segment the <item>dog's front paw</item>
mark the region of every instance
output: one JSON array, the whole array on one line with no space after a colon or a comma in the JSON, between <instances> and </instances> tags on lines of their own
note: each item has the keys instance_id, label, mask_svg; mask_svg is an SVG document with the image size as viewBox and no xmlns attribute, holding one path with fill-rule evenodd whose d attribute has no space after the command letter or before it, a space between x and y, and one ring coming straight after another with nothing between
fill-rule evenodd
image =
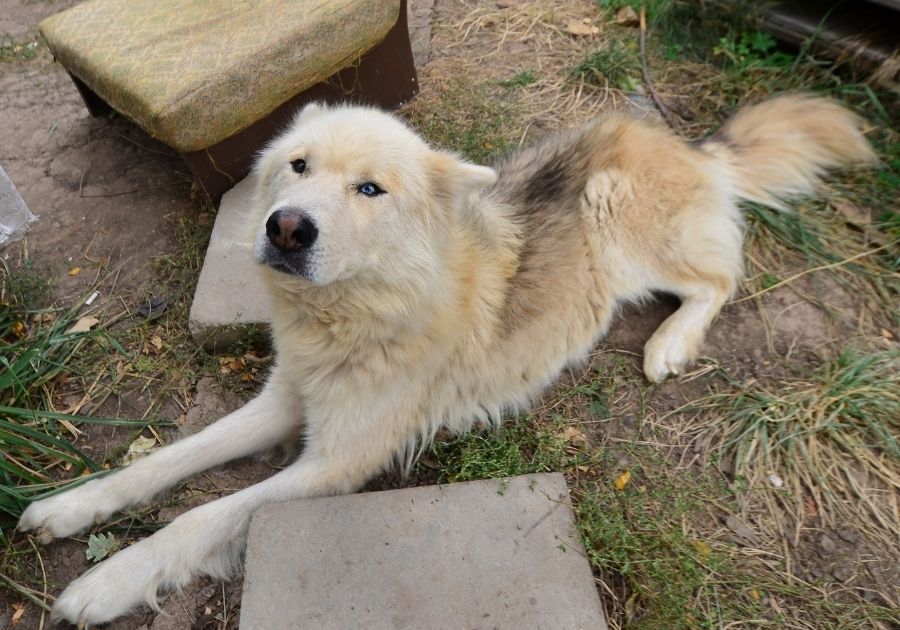
<instances>
[{"instance_id":1,"label":"dog's front paw","mask_svg":"<svg viewBox=\"0 0 900 630\"><path fill-rule=\"evenodd\" d=\"M101 480L95 480L56 496L33 503L25 510L19 521L18 528L23 531L36 531L41 542L45 544L57 538L70 536L108 518L115 509L111 504L111 498L100 483Z\"/></svg>"},{"instance_id":2,"label":"dog's front paw","mask_svg":"<svg viewBox=\"0 0 900 630\"><path fill-rule=\"evenodd\" d=\"M125 614L140 605L146 604L158 611L157 592L162 576L161 568L154 565L155 560L148 547L139 542L119 552L87 572L70 584L56 600L52 610L53 620L64 620L83 628L103 623Z\"/></svg>"},{"instance_id":3,"label":"dog's front paw","mask_svg":"<svg viewBox=\"0 0 900 630\"><path fill-rule=\"evenodd\" d=\"M681 374L690 363L696 358L697 350L697 344L694 340L673 334L656 333L648 342L645 347L643 368L647 379L654 383L660 383L670 376Z\"/></svg>"}]
</instances>

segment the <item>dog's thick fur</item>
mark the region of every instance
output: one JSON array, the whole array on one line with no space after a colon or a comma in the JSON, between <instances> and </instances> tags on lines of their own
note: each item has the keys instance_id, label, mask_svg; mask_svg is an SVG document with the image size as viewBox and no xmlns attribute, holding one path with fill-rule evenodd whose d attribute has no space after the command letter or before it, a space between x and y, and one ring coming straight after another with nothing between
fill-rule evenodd
<instances>
[{"instance_id":1,"label":"dog's thick fur","mask_svg":"<svg viewBox=\"0 0 900 630\"><path fill-rule=\"evenodd\" d=\"M155 607L158 590L182 587L195 573L228 576L238 568L251 512L263 503L353 491L396 459L405 466L441 426L460 433L479 421L498 424L506 413L522 409L569 364L582 360L607 330L618 305L661 291L677 294L682 304L645 344L644 371L652 382L680 372L697 354L706 330L741 278L742 219L737 203L742 198L780 207L785 198L811 191L825 168L875 159L854 115L831 101L803 95L780 97L743 110L716 135L691 147L659 125L614 114L512 154L491 168L469 164L448 153L433 150L396 118L368 108L307 106L261 156L256 169L258 204L247 216L257 234L254 250L271 295L276 365L261 395L221 421L112 475L31 505L21 519L20 528L37 530L44 539L73 535L125 507L146 501L184 477L235 458L302 439L305 448L297 461L266 481L183 514L165 528L112 556L71 584L56 601L54 615L74 622L93 623L109 620L144 602ZM317 227L318 237L310 247L284 254L266 235L266 221L278 209L302 214ZM364 182L375 182L384 194L362 195ZM300 174L290 164L302 157L307 168Z\"/></svg>"}]
</instances>

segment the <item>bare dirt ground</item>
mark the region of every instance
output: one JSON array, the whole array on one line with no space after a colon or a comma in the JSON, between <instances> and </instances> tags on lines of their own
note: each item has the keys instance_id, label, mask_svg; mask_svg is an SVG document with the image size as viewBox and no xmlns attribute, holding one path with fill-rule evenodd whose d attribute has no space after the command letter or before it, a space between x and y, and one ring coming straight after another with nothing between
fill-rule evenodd
<instances>
[{"instance_id":1,"label":"bare dirt ground","mask_svg":"<svg viewBox=\"0 0 900 630\"><path fill-rule=\"evenodd\" d=\"M79 412L122 417L158 417L176 421L180 428L161 432L161 441L195 430L241 404L265 371L265 358L253 377L247 361L235 368L228 367L247 347L223 363L193 348L186 332L191 290L213 214L196 196L186 167L174 153L119 117L91 118L67 75L39 44L30 49L40 19L76 3L72 1L0 0L0 38L22 48L0 63L0 161L32 211L40 217L24 241L0 253L14 270L30 259L34 272L50 278L54 303L70 304L98 284L103 312L133 325L124 336L137 364L104 401L89 400ZM571 83L567 69L598 44L591 38L566 34L569 23L586 19L604 31L624 28L608 22L596 4L586 0L560 3L559 12L541 13L539 3L439 0L435 8L430 56L420 73L421 95L402 112L429 137L480 159L558 127L569 126L605 110L647 105L622 91ZM728 304L709 334L704 360L694 373L654 388L626 387L613 400L614 420L600 424L580 407L570 411L589 441L608 448L626 468L630 455L618 445L628 442L652 443L661 436L641 433L645 416L664 424L669 412L697 400L723 383L718 370L741 382L776 383L787 374L836 358L849 344L878 349L891 346L883 321L852 290L827 273L814 273L766 292L764 298ZM804 520L762 552L779 556L798 579L838 585L821 591L833 598L835 590L857 591L868 600L888 606L897 604L897 550L863 537L858 523L827 520L812 506ZM220 583L202 579L164 603L162 616L146 611L106 626L116 630L238 627L241 582ZM131 540L194 505L253 483L275 470L272 463L242 462L188 481L150 508L122 517L111 530L124 540ZM625 309L587 371L570 375L540 403L542 409L566 407L569 388L585 381L591 369L619 356L636 379L643 343L677 305L671 298L643 307ZM85 538L59 541L26 557L33 584L44 584L48 601L91 564L85 557ZM681 130L688 137L698 136L729 112L703 117L717 107L699 74L691 84L683 68L665 82L665 98L691 106L702 115ZM38 607L0 586L0 628L43 628L46 621ZM118 429L89 429L78 444L99 459L119 454L134 436ZM705 536L724 545L752 548L765 546L716 510L722 520L705 522ZM687 471L700 466L705 450L675 440L661 451ZM426 465L409 481L390 474L370 484L369 490L434 481L440 474ZM162 295L170 302L164 317L144 324L136 310L152 296ZM799 257L787 257L771 273L784 279L811 266ZM59 408L74 405L84 391L60 386ZM598 587L605 600L619 592L598 573ZM627 623L627 615L609 603L614 628ZM533 72L521 89L497 84ZM754 529L761 530L758 513L744 515ZM756 280L745 287L742 297L761 288ZM22 538L16 548L32 554L32 548ZM758 280L762 267L751 264L751 275ZM266 355L264 345L251 358Z\"/></svg>"}]
</instances>

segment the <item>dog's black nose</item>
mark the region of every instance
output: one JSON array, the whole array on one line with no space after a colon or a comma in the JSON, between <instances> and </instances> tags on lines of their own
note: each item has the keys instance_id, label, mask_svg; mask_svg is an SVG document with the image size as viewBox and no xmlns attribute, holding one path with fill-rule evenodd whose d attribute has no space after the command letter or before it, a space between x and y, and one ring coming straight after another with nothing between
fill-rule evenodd
<instances>
[{"instance_id":1,"label":"dog's black nose","mask_svg":"<svg viewBox=\"0 0 900 630\"><path fill-rule=\"evenodd\" d=\"M308 248L314 243L318 235L318 230L311 220L295 212L287 210L275 210L268 219L266 223L266 234L273 245L283 252L290 252L302 248Z\"/></svg>"}]
</instances>

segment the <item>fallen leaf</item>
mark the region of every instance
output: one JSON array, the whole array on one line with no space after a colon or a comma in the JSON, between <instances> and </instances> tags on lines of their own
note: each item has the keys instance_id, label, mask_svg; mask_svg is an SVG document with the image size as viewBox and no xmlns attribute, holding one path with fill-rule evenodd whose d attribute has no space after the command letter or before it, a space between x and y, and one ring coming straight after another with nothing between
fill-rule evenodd
<instances>
[{"instance_id":1,"label":"fallen leaf","mask_svg":"<svg viewBox=\"0 0 900 630\"><path fill-rule=\"evenodd\" d=\"M622 26L631 27L639 26L640 22L638 15L632 7L626 5L619 9L616 15L616 23Z\"/></svg>"},{"instance_id":2,"label":"fallen leaf","mask_svg":"<svg viewBox=\"0 0 900 630\"><path fill-rule=\"evenodd\" d=\"M570 34L576 36L589 36L599 34L599 28L590 24L586 24L582 21L570 21L566 26L566 31Z\"/></svg>"},{"instance_id":3,"label":"fallen leaf","mask_svg":"<svg viewBox=\"0 0 900 630\"><path fill-rule=\"evenodd\" d=\"M162 351L163 343L162 338L156 335L150 338L150 342L153 347L158 351Z\"/></svg>"},{"instance_id":4,"label":"fallen leaf","mask_svg":"<svg viewBox=\"0 0 900 630\"><path fill-rule=\"evenodd\" d=\"M243 382L253 382L255 379L252 373L248 372L242 375L240 380Z\"/></svg>"},{"instance_id":5,"label":"fallen leaf","mask_svg":"<svg viewBox=\"0 0 900 630\"><path fill-rule=\"evenodd\" d=\"M66 334L81 333L90 331L92 327L99 323L100 320L94 317L86 316L78 319L66 332Z\"/></svg>"},{"instance_id":6,"label":"fallen leaf","mask_svg":"<svg viewBox=\"0 0 900 630\"><path fill-rule=\"evenodd\" d=\"M754 531L734 515L730 515L726 517L725 522L726 526L737 536L745 542L756 545L758 540Z\"/></svg>"},{"instance_id":7,"label":"fallen leaf","mask_svg":"<svg viewBox=\"0 0 900 630\"><path fill-rule=\"evenodd\" d=\"M578 443L588 444L587 436L580 430L573 426L565 426L556 436L567 442L571 443L580 442Z\"/></svg>"},{"instance_id":8,"label":"fallen leaf","mask_svg":"<svg viewBox=\"0 0 900 630\"><path fill-rule=\"evenodd\" d=\"M871 217L869 212L848 201L839 199L832 202L832 206L843 215L848 222L856 226L864 229L871 224Z\"/></svg>"},{"instance_id":9,"label":"fallen leaf","mask_svg":"<svg viewBox=\"0 0 900 630\"><path fill-rule=\"evenodd\" d=\"M147 455L156 447L157 443L156 439L139 436L130 444L127 452L122 460L122 465L127 465Z\"/></svg>"},{"instance_id":10,"label":"fallen leaf","mask_svg":"<svg viewBox=\"0 0 900 630\"><path fill-rule=\"evenodd\" d=\"M889 340L894 338L894 335L888 330L883 328L882 327L881 332L882 337Z\"/></svg>"},{"instance_id":11,"label":"fallen leaf","mask_svg":"<svg viewBox=\"0 0 900 630\"><path fill-rule=\"evenodd\" d=\"M850 202L845 200L836 200L831 203L832 207L842 214L846 220L848 224L852 225L861 231L873 242L879 245L884 245L892 240L888 235L870 226L872 222L871 213L868 209L861 208Z\"/></svg>"},{"instance_id":12,"label":"fallen leaf","mask_svg":"<svg viewBox=\"0 0 900 630\"><path fill-rule=\"evenodd\" d=\"M23 616L26 609L26 603L12 603L11 605L14 610L14 613L11 619L11 625L14 626L18 624Z\"/></svg>"},{"instance_id":13,"label":"fallen leaf","mask_svg":"<svg viewBox=\"0 0 900 630\"><path fill-rule=\"evenodd\" d=\"M631 477L630 471L626 470L615 480L614 484L616 489L620 491L623 491L630 481Z\"/></svg>"},{"instance_id":14,"label":"fallen leaf","mask_svg":"<svg viewBox=\"0 0 900 630\"><path fill-rule=\"evenodd\" d=\"M69 421L63 418L59 418L57 421L65 428L75 437L84 434L76 426Z\"/></svg>"},{"instance_id":15,"label":"fallen leaf","mask_svg":"<svg viewBox=\"0 0 900 630\"><path fill-rule=\"evenodd\" d=\"M807 518L812 518L817 516L817 506L814 499L811 496L807 495L804 498L804 505Z\"/></svg>"},{"instance_id":16,"label":"fallen leaf","mask_svg":"<svg viewBox=\"0 0 900 630\"><path fill-rule=\"evenodd\" d=\"M91 560L96 563L101 561L115 551L118 547L119 543L111 533L97 535L91 534L89 537L85 554L87 559Z\"/></svg>"},{"instance_id":17,"label":"fallen leaf","mask_svg":"<svg viewBox=\"0 0 900 630\"><path fill-rule=\"evenodd\" d=\"M24 322L20 321L16 321L12 327L12 332L16 337L21 338L25 336L26 332L26 328Z\"/></svg>"},{"instance_id":18,"label":"fallen leaf","mask_svg":"<svg viewBox=\"0 0 900 630\"><path fill-rule=\"evenodd\" d=\"M782 478L778 475L774 473L767 475L767 479L772 487L777 488L781 488L784 486L784 482Z\"/></svg>"},{"instance_id":19,"label":"fallen leaf","mask_svg":"<svg viewBox=\"0 0 900 630\"><path fill-rule=\"evenodd\" d=\"M245 361L253 363L262 363L268 361L271 357L271 355L261 356L254 351L248 351L242 357Z\"/></svg>"},{"instance_id":20,"label":"fallen leaf","mask_svg":"<svg viewBox=\"0 0 900 630\"><path fill-rule=\"evenodd\" d=\"M72 268L68 271L68 275L73 277L79 275L82 271L81 267L76 266Z\"/></svg>"},{"instance_id":21,"label":"fallen leaf","mask_svg":"<svg viewBox=\"0 0 900 630\"><path fill-rule=\"evenodd\" d=\"M419 459L419 461L422 465L432 470L439 470L440 466L439 462L435 459L429 456L424 456Z\"/></svg>"},{"instance_id":22,"label":"fallen leaf","mask_svg":"<svg viewBox=\"0 0 900 630\"><path fill-rule=\"evenodd\" d=\"M43 323L48 324L54 322L57 318L56 313L48 312L38 313L32 317L32 321L36 324L41 324Z\"/></svg>"},{"instance_id":23,"label":"fallen leaf","mask_svg":"<svg viewBox=\"0 0 900 630\"><path fill-rule=\"evenodd\" d=\"M141 316L146 318L155 317L165 311L168 305L167 299L163 297L151 297L145 301L138 307L137 311Z\"/></svg>"}]
</instances>

